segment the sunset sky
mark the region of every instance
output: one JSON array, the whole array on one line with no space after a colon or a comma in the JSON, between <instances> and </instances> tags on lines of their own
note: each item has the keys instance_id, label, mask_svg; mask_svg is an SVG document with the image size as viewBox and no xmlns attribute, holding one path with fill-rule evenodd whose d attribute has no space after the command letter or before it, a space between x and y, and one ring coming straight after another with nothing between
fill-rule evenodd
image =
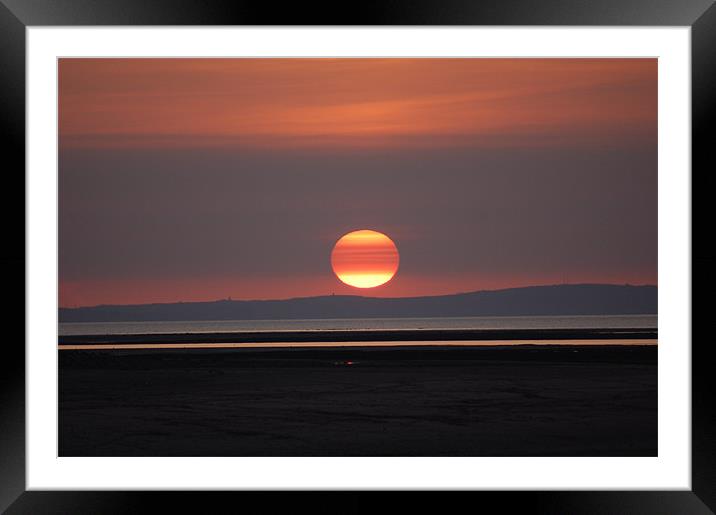
<instances>
[{"instance_id":1,"label":"sunset sky","mask_svg":"<svg viewBox=\"0 0 716 515\"><path fill-rule=\"evenodd\" d=\"M199 300L283 298L337 293L382 296L427 295L540 284L595 282L657 284L657 61L653 59L61 59L59 66L59 244L60 306L75 306ZM331 252L338 238L359 228L380 231L392 239L401 255L399 272L386 285L359 290L340 282L331 268Z\"/></svg>"}]
</instances>

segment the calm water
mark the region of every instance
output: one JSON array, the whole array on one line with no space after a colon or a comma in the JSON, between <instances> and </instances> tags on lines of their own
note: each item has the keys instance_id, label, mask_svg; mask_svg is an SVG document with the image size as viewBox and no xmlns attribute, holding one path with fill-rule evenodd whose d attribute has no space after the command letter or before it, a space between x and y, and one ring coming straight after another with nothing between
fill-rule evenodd
<instances>
[{"instance_id":1,"label":"calm water","mask_svg":"<svg viewBox=\"0 0 716 515\"><path fill-rule=\"evenodd\" d=\"M295 331L308 330L370 330L419 329L582 329L657 328L657 315L623 315L621 316L578 316L556 317L549 316L529 317L471 317L449 318L396 318L342 319L280 320L246 320L190 321L117 322L109 323L63 323L59 325L59 335L168 334L208 333L291 330Z\"/></svg>"}]
</instances>

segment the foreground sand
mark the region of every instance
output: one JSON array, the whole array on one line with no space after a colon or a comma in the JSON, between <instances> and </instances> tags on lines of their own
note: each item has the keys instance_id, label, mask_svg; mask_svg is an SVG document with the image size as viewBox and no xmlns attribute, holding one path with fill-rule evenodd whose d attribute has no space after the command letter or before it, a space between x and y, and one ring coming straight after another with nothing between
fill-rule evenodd
<instances>
[{"instance_id":1,"label":"foreground sand","mask_svg":"<svg viewBox=\"0 0 716 515\"><path fill-rule=\"evenodd\" d=\"M657 451L657 346L534 346L491 348L471 348L230 349L95 351L60 351L59 416L59 452L61 456L553 456L655 456Z\"/></svg>"}]
</instances>

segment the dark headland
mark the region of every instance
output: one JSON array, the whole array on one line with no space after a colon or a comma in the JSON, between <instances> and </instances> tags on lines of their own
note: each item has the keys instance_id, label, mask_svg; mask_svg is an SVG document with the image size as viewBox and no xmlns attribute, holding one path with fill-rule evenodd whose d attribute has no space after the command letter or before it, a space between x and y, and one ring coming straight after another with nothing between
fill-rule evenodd
<instances>
[{"instance_id":1,"label":"dark headland","mask_svg":"<svg viewBox=\"0 0 716 515\"><path fill-rule=\"evenodd\" d=\"M84 322L238 320L278 320L348 318L458 317L483 316L558 316L581 315L626 315L657 314L658 291L656 286L609 285L601 284L537 286L489 291L481 291L449 295L402 298L383 298L335 295L277 300L222 300L210 302L181 302L164 304L110 305L59 309L60 323Z\"/></svg>"}]
</instances>

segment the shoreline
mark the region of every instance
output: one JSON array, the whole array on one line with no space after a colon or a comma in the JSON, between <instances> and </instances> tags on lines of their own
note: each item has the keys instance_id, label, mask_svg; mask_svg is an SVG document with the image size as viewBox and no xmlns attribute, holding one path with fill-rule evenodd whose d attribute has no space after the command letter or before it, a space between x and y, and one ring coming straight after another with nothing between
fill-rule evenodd
<instances>
[{"instance_id":1,"label":"shoreline","mask_svg":"<svg viewBox=\"0 0 716 515\"><path fill-rule=\"evenodd\" d=\"M184 344L188 345L205 344L281 344L285 346L297 343L350 343L355 344L371 342L434 342L437 346L444 342L463 342L467 341L484 342L523 341L527 343L537 341L590 340L604 340L606 345L611 340L658 340L658 329L632 328L614 329L418 329L372 330L312 330L290 331L257 331L214 333L178 333L103 335L66 335L58 337L58 346L112 345Z\"/></svg>"},{"instance_id":2,"label":"shoreline","mask_svg":"<svg viewBox=\"0 0 716 515\"><path fill-rule=\"evenodd\" d=\"M83 350L159 350L206 349L354 349L362 350L376 348L388 348L392 349L405 348L409 349L420 348L432 349L451 348L513 348L577 347L599 347L604 348L628 346L645 347L655 347L659 344L657 339L630 339L608 340L601 339L597 340L494 340L478 341L415 341L351 342L272 342L236 343L232 342L212 343L191 342L183 343L116 343L94 344L59 344L57 349L62 351Z\"/></svg>"}]
</instances>

